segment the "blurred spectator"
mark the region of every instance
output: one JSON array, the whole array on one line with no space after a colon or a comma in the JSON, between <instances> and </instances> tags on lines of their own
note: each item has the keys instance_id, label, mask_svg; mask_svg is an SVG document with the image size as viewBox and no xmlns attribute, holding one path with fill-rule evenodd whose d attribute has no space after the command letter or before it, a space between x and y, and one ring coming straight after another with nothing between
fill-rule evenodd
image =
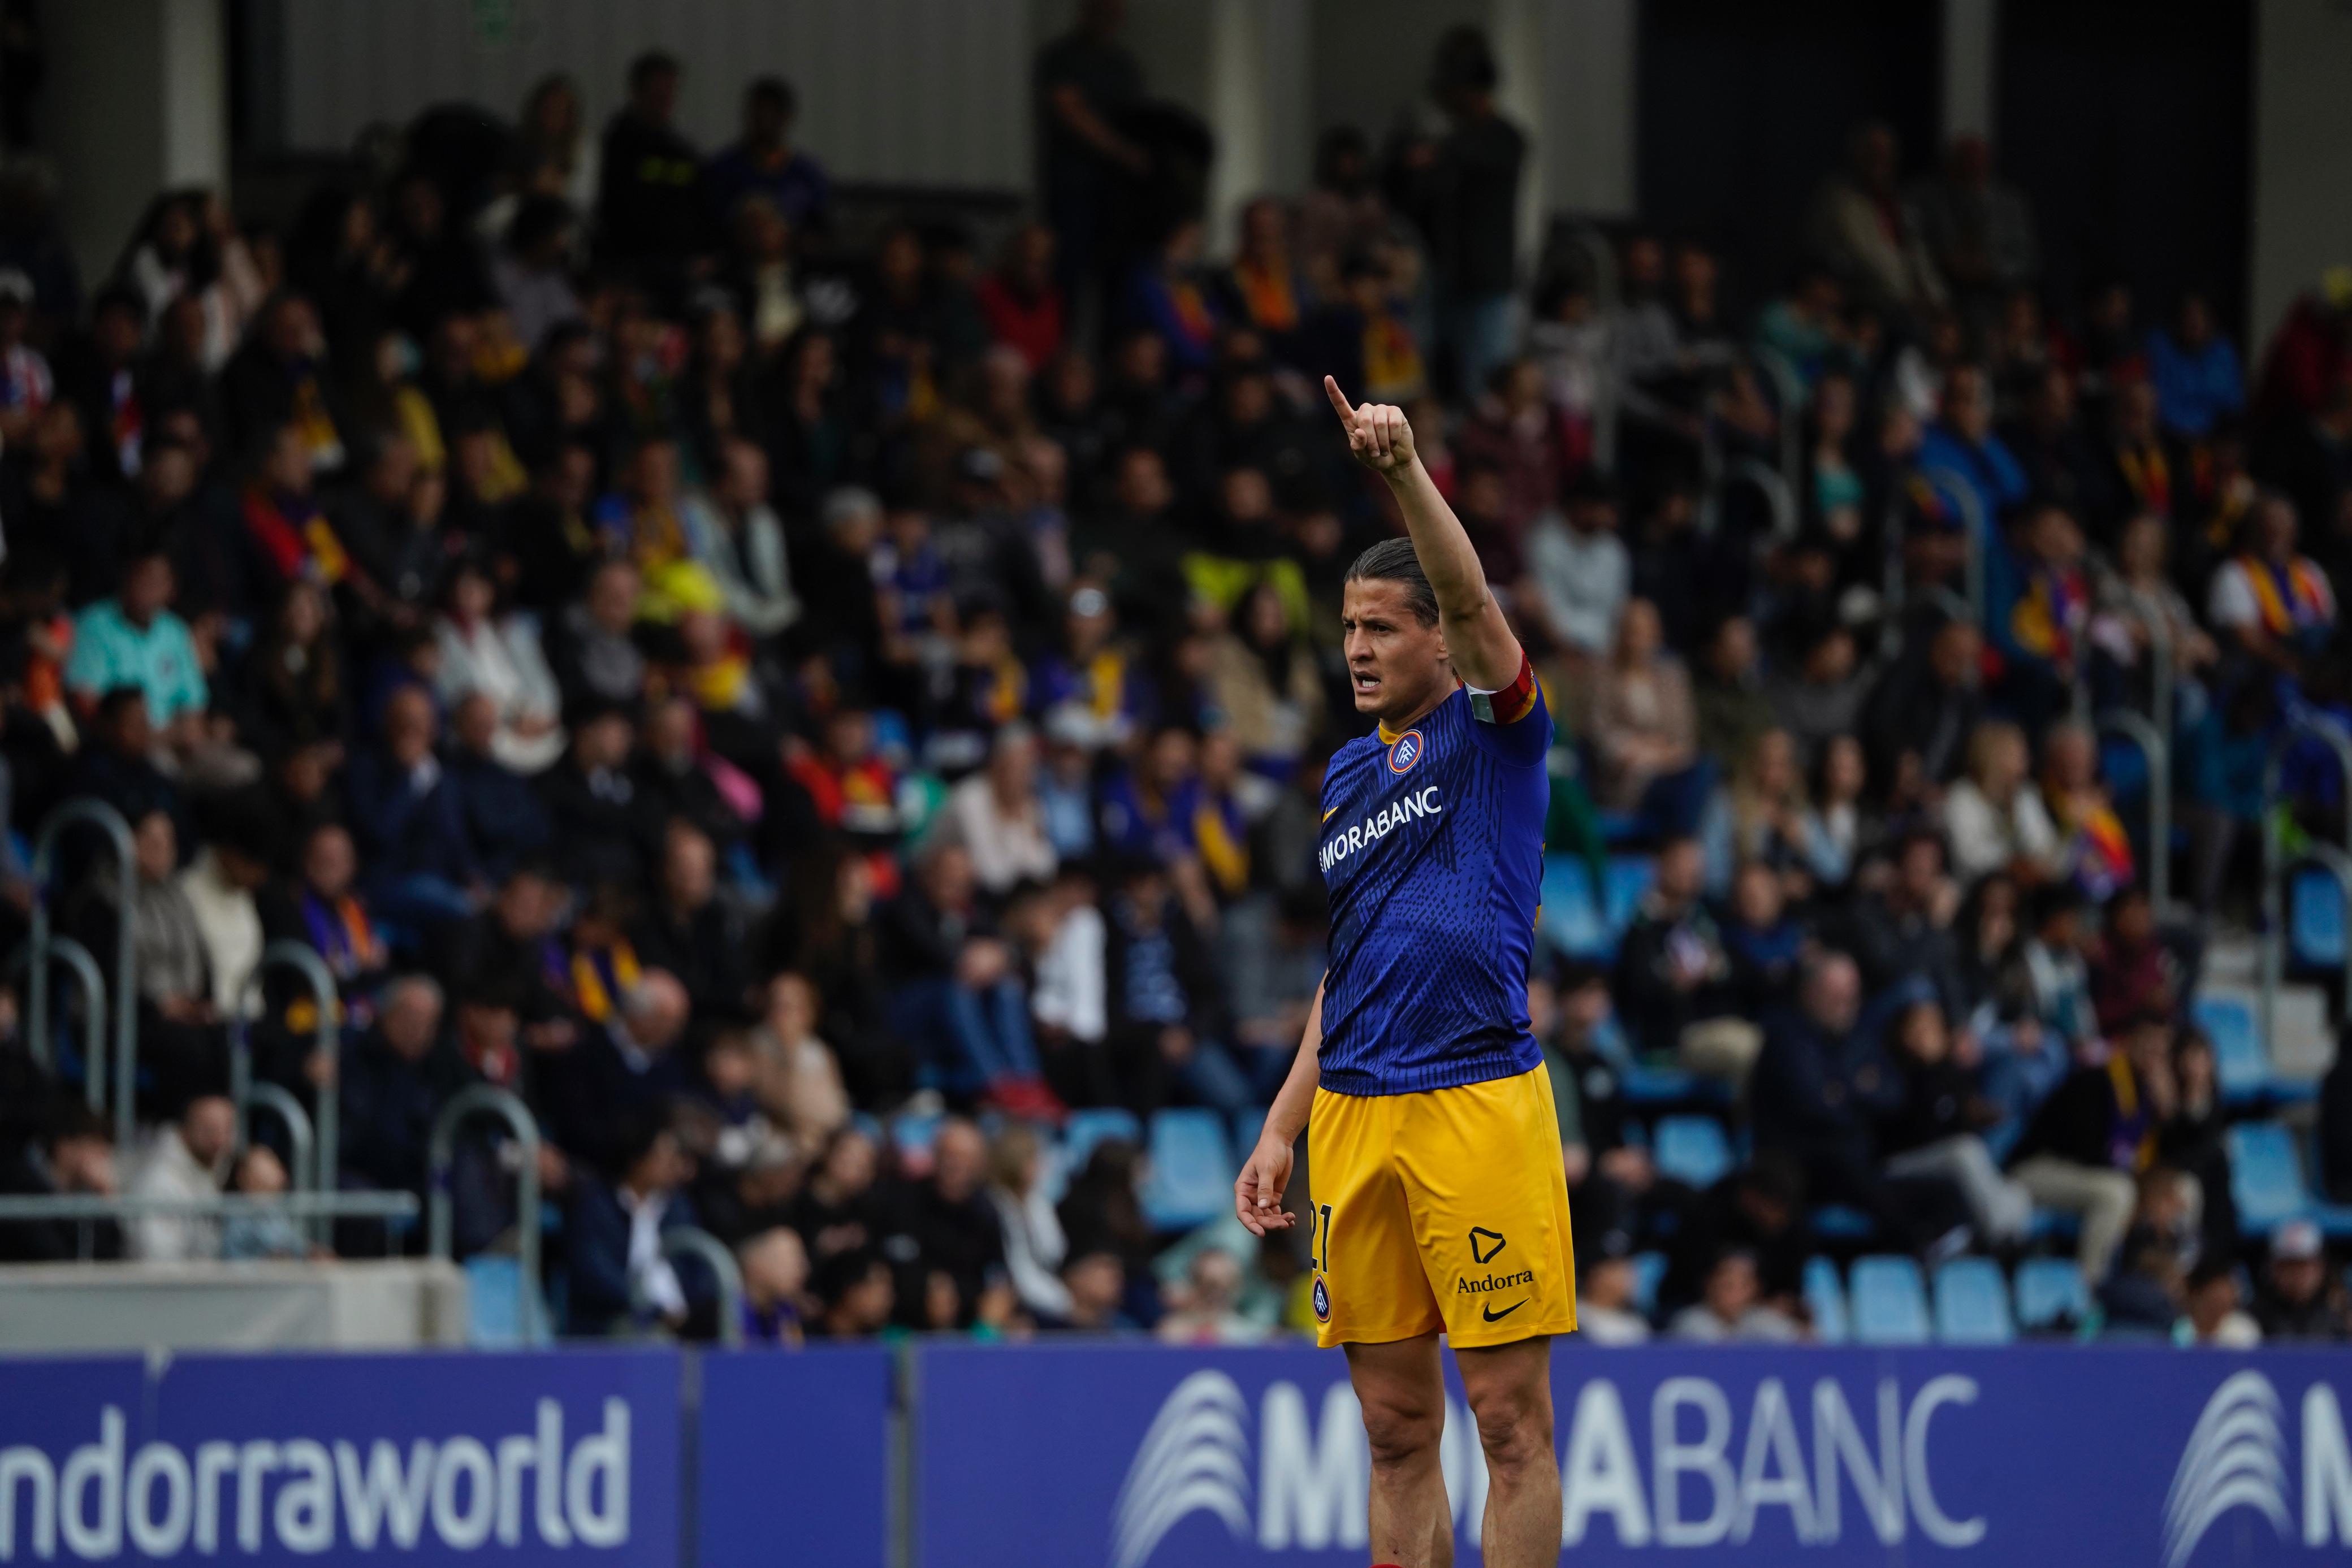
<instances>
[{"instance_id":1,"label":"blurred spectator","mask_svg":"<svg viewBox=\"0 0 2352 1568\"><path fill-rule=\"evenodd\" d=\"M1048 837L1036 786L1037 747L1034 734L1017 720L996 730L986 768L966 778L950 793L946 819L971 859L979 885L992 896L1002 898L1022 882L1051 880L1058 859Z\"/></svg>"},{"instance_id":2,"label":"blurred spectator","mask_svg":"<svg viewBox=\"0 0 2352 1568\"><path fill-rule=\"evenodd\" d=\"M747 1343L796 1350L803 1343L806 1292L811 1272L809 1259L797 1233L780 1226L761 1232L741 1244L737 1254L744 1282L744 1331Z\"/></svg>"},{"instance_id":3,"label":"blurred spectator","mask_svg":"<svg viewBox=\"0 0 2352 1568\"><path fill-rule=\"evenodd\" d=\"M1253 1343L1265 1337L1264 1329L1236 1312L1244 1283L1242 1264L1231 1252L1213 1247L1202 1249L1193 1257L1181 1287L1170 1291L1171 1309L1156 1328L1156 1337L1171 1344L1221 1345Z\"/></svg>"},{"instance_id":4,"label":"blurred spectator","mask_svg":"<svg viewBox=\"0 0 2352 1568\"><path fill-rule=\"evenodd\" d=\"M1608 659L1596 669L1588 691L1589 716L1581 727L1590 737L1597 765L1593 790L1596 802L1610 810L1638 812L1654 835L1664 837L1685 835L1696 827L1710 780L1697 751L1696 716L1689 678L1680 661L1664 648L1656 608L1644 599L1626 603Z\"/></svg>"},{"instance_id":5,"label":"blurred spectator","mask_svg":"<svg viewBox=\"0 0 2352 1568\"><path fill-rule=\"evenodd\" d=\"M1620 945L1612 986L1635 1047L1646 1053L1679 1058L1687 1069L1741 1081L1753 1062L1761 1040L1753 1023L1733 1016L1738 1000L1732 986L1732 967L1718 928L1703 903L1704 859L1696 840L1667 840L1657 854L1654 879Z\"/></svg>"},{"instance_id":6,"label":"blurred spectator","mask_svg":"<svg viewBox=\"0 0 2352 1568\"><path fill-rule=\"evenodd\" d=\"M281 1198L289 1186L284 1165L267 1145L249 1145L236 1158L228 1190L262 1205L257 1210L233 1215L224 1221L221 1257L229 1261L262 1260L294 1260L311 1256L312 1249L296 1218L272 1199Z\"/></svg>"},{"instance_id":7,"label":"blurred spectator","mask_svg":"<svg viewBox=\"0 0 2352 1568\"><path fill-rule=\"evenodd\" d=\"M2009 723L1990 721L1979 724L1970 733L1966 751L1967 773L1944 796L1944 821L1952 845L1954 871L1964 882L1972 882L1988 873L2022 864L2038 877L2053 869L2061 848L2056 830L2028 776L2030 759L2023 730Z\"/></svg>"},{"instance_id":8,"label":"blurred spectator","mask_svg":"<svg viewBox=\"0 0 2352 1568\"><path fill-rule=\"evenodd\" d=\"M48 1107L39 1125L0 1168L0 1193L11 1196L112 1196L117 1190L116 1161L109 1124L97 1113L77 1101L58 1100ZM69 1219L15 1221L0 1226L0 1262L63 1262L84 1257L108 1260L123 1256L123 1238L115 1221L100 1220L89 1225L89 1247L84 1249L82 1224Z\"/></svg>"},{"instance_id":9,"label":"blurred spectator","mask_svg":"<svg viewBox=\"0 0 2352 1568\"><path fill-rule=\"evenodd\" d=\"M830 183L824 169L813 156L792 143L797 112L797 99L791 82L772 76L755 78L744 91L741 138L709 161L702 176L715 222L724 222L748 195L767 200L796 233L821 233L826 228L830 204Z\"/></svg>"},{"instance_id":10,"label":"blurred spectator","mask_svg":"<svg viewBox=\"0 0 2352 1568\"><path fill-rule=\"evenodd\" d=\"M679 1270L662 1249L665 1233L695 1225L695 1216L683 1189L693 1170L674 1133L657 1119L640 1115L618 1131L607 1155L609 1178L583 1173L574 1181L567 1217L568 1332L576 1334L614 1334L646 1316L675 1328L683 1326L692 1307Z\"/></svg>"},{"instance_id":11,"label":"blurred spectator","mask_svg":"<svg viewBox=\"0 0 2352 1568\"><path fill-rule=\"evenodd\" d=\"M1621 1231L1603 1238L1603 1249L1596 1256L1589 1257L1579 1271L1578 1332L1591 1343L1603 1346L1641 1343L1650 1339L1650 1325L1635 1308L1636 1270L1627 1248L1630 1244Z\"/></svg>"},{"instance_id":12,"label":"blurred spectator","mask_svg":"<svg viewBox=\"0 0 2352 1568\"><path fill-rule=\"evenodd\" d=\"M2253 1318L2242 1309L2237 1265L2226 1257L2202 1258L2188 1274L2185 1284L2187 1312L2182 1324L2185 1333L2176 1332L2176 1341L2231 1350L2247 1350L2260 1345L2264 1334Z\"/></svg>"},{"instance_id":13,"label":"blurred spectator","mask_svg":"<svg viewBox=\"0 0 2352 1568\"><path fill-rule=\"evenodd\" d=\"M1613 496L1598 478L1584 476L1572 482L1566 494L1562 518L1539 521L1529 534L1526 555L1538 601L1522 607L1522 613L1532 612L1549 639L1572 654L1598 660L1617 643L1619 622L1630 593L1631 560L1619 536Z\"/></svg>"},{"instance_id":14,"label":"blurred spectator","mask_svg":"<svg viewBox=\"0 0 2352 1568\"><path fill-rule=\"evenodd\" d=\"M1005 1242L997 1208L988 1189L989 1156L986 1139L971 1122L951 1116L938 1128L929 1178L906 1184L896 1193L882 1249L899 1264L901 1309L925 1300L942 1277L950 1283L953 1309L947 1322L929 1322L929 1328L970 1327L982 1310L983 1295L1006 1269Z\"/></svg>"},{"instance_id":15,"label":"blurred spectator","mask_svg":"<svg viewBox=\"0 0 2352 1568\"><path fill-rule=\"evenodd\" d=\"M1116 260L1114 217L1123 193L1152 167L1150 154L1121 128L1124 120L1144 99L1143 75L1133 55L1118 40L1127 10L1123 0L1083 0L1073 29L1049 43L1036 57L1034 70L1041 197L1046 221L1058 237L1058 271L1065 298L1081 313L1090 308L1088 296Z\"/></svg>"},{"instance_id":16,"label":"blurred spectator","mask_svg":"<svg viewBox=\"0 0 2352 1568\"><path fill-rule=\"evenodd\" d=\"M1027 1001L1005 946L979 902L971 852L952 841L933 844L919 857L915 876L887 913L885 967L897 986L892 1006L897 1030L914 1043L927 1080L962 1094L986 1094L1007 1110L1051 1113L1059 1105L1045 1084L1027 1015Z\"/></svg>"},{"instance_id":17,"label":"blurred spectator","mask_svg":"<svg viewBox=\"0 0 2352 1568\"><path fill-rule=\"evenodd\" d=\"M225 1095L205 1094L190 1100L174 1122L161 1128L125 1188L127 1196L142 1198L198 1201L215 1197L222 1192L236 1135L235 1111ZM216 1217L199 1214L150 1214L129 1221L128 1249L131 1258L149 1262L204 1261L222 1256L222 1221Z\"/></svg>"},{"instance_id":18,"label":"blurred spectator","mask_svg":"<svg viewBox=\"0 0 2352 1568\"><path fill-rule=\"evenodd\" d=\"M1528 146L1522 131L1496 110L1499 67L1485 33L1466 24L1451 28L1438 40L1429 78L1429 95L1446 122L1445 133L1408 146L1400 174L1404 207L1419 227L1429 250L1441 339L1452 356L1458 387L1481 389L1509 351L1517 243L1518 189Z\"/></svg>"},{"instance_id":19,"label":"blurred spectator","mask_svg":"<svg viewBox=\"0 0 2352 1568\"><path fill-rule=\"evenodd\" d=\"M2033 1200L2023 1187L2003 1176L1979 1134L1999 1121L1999 1109L1976 1092L1975 1072L1979 1058L1969 1035L1954 1036L1938 1002L1916 1000L1896 1011L1887 1028L1888 1060L1900 1082L1900 1101L1879 1122L1879 1140L1891 1176L1945 1176L1958 1186L1978 1235L1994 1249L2017 1248L2027 1240Z\"/></svg>"},{"instance_id":20,"label":"blurred spectator","mask_svg":"<svg viewBox=\"0 0 2352 1568\"><path fill-rule=\"evenodd\" d=\"M2181 297L2174 327L2151 329L2147 345L2148 363L2163 428L2179 437L2201 438L2211 433L2217 422L2240 413L2245 405L2244 374L2233 344L2218 329L2205 297L2191 290Z\"/></svg>"},{"instance_id":21,"label":"blurred spectator","mask_svg":"<svg viewBox=\"0 0 2352 1568\"><path fill-rule=\"evenodd\" d=\"M2137 1023L2118 1051L2101 1064L2079 1068L2056 1088L2028 1125L2015 1153L2011 1174L2041 1207L2077 1214L2082 1221L2076 1256L2086 1279L2095 1284L2105 1279L2124 1239L2138 1198L2134 1176L2154 1158L2157 1131L2172 1112L2176 1092L2168 1054L2168 1025L2158 1016Z\"/></svg>"},{"instance_id":22,"label":"blurred spectator","mask_svg":"<svg viewBox=\"0 0 2352 1568\"><path fill-rule=\"evenodd\" d=\"M2342 1342L2352 1337L2352 1314L2347 1314L2341 1284L2332 1280L2319 1228L2308 1219L2292 1219L2279 1226L2270 1238L2269 1259L2256 1300L2255 1315L2263 1338L2271 1342Z\"/></svg>"},{"instance_id":23,"label":"blurred spectator","mask_svg":"<svg viewBox=\"0 0 2352 1568\"><path fill-rule=\"evenodd\" d=\"M2260 499L2241 530L2241 553L2219 566L2210 583L2206 613L2228 653L2294 678L2329 643L2335 630L2336 607L2329 578L2317 563L2296 550L2297 517L2293 503L2274 494Z\"/></svg>"},{"instance_id":24,"label":"blurred spectator","mask_svg":"<svg viewBox=\"0 0 2352 1568\"><path fill-rule=\"evenodd\" d=\"M445 998L440 986L427 976L411 974L389 981L377 1002L375 1024L345 1056L340 1066L341 1157L344 1174L374 1189L425 1194L430 1134L440 1104L471 1078L443 1033Z\"/></svg>"},{"instance_id":25,"label":"blurred spectator","mask_svg":"<svg viewBox=\"0 0 2352 1568\"><path fill-rule=\"evenodd\" d=\"M1947 294L1918 213L1896 191L1901 152L1893 130L1881 122L1858 126L1850 138L1846 170L1825 182L1814 197L1806 225L1813 252L1836 267L1843 280L1875 308L1898 314L1921 313L1944 302ZM1948 199L1939 202L1947 215L1958 216ZM1957 172L1968 180L1973 164ZM1965 250L1967 242L1956 232L1953 236Z\"/></svg>"},{"instance_id":26,"label":"blurred spectator","mask_svg":"<svg viewBox=\"0 0 2352 1568\"><path fill-rule=\"evenodd\" d=\"M1792 1319L1761 1300L1757 1262L1752 1254L1735 1249L1724 1252L1708 1271L1702 1299L1675 1315L1666 1331L1668 1338L1696 1343L1747 1342L1783 1343L1803 1339L1803 1331Z\"/></svg>"},{"instance_id":27,"label":"blurred spectator","mask_svg":"<svg viewBox=\"0 0 2352 1568\"><path fill-rule=\"evenodd\" d=\"M373 904L389 918L423 925L465 918L471 911L482 874L460 810L460 799L435 751L437 721L430 696L421 687L403 686L384 703L382 743L353 759L347 784L353 832L372 873L367 887Z\"/></svg>"},{"instance_id":28,"label":"blurred spectator","mask_svg":"<svg viewBox=\"0 0 2352 1568\"><path fill-rule=\"evenodd\" d=\"M1980 320L1990 313L1993 301L2033 282L2041 262L2032 214L2021 191L1993 175L1990 148L1982 135L1964 133L1952 139L1940 178L1921 183L1913 193L1920 235L1939 273L1970 313Z\"/></svg>"},{"instance_id":29,"label":"blurred spectator","mask_svg":"<svg viewBox=\"0 0 2352 1568\"><path fill-rule=\"evenodd\" d=\"M758 1058L760 1100L779 1126L801 1147L814 1150L848 1123L849 1101L833 1048L815 1034L818 998L806 977L789 972L778 975L766 985L766 1010L751 1036Z\"/></svg>"},{"instance_id":30,"label":"blurred spectator","mask_svg":"<svg viewBox=\"0 0 2352 1568\"><path fill-rule=\"evenodd\" d=\"M543 1062L540 1096L542 1117L559 1147L593 1164L614 1165L625 1151L626 1141L636 1134L633 1120L683 1089L686 1080L678 1047L690 1017L688 995L676 977L660 969L646 969L622 996L615 1015Z\"/></svg>"},{"instance_id":31,"label":"blurred spectator","mask_svg":"<svg viewBox=\"0 0 2352 1568\"><path fill-rule=\"evenodd\" d=\"M1074 1293L1061 1275L1067 1245L1045 1183L1046 1152L1034 1130L1016 1123L999 1134L991 1154L990 1198L996 1213L1003 1242L1006 1273L1023 1308L1044 1321L1069 1321L1073 1313Z\"/></svg>"},{"instance_id":32,"label":"blurred spectator","mask_svg":"<svg viewBox=\"0 0 2352 1568\"><path fill-rule=\"evenodd\" d=\"M639 280L655 288L675 288L682 280L680 268L704 238L706 214L697 152L673 126L681 68L675 57L650 51L631 62L627 100L604 131L599 157L598 249L615 263L635 269Z\"/></svg>"}]
</instances>

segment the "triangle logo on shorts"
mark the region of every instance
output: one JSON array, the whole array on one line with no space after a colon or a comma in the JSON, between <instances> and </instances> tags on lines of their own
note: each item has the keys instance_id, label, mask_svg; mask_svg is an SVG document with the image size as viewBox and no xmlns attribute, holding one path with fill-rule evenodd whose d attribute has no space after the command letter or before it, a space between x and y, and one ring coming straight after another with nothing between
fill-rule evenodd
<instances>
[{"instance_id":1,"label":"triangle logo on shorts","mask_svg":"<svg viewBox=\"0 0 2352 1568\"><path fill-rule=\"evenodd\" d=\"M1482 1228L1473 1228L1467 1236L1475 1262L1480 1265L1486 1264L1503 1249L1507 1243L1502 1235Z\"/></svg>"}]
</instances>

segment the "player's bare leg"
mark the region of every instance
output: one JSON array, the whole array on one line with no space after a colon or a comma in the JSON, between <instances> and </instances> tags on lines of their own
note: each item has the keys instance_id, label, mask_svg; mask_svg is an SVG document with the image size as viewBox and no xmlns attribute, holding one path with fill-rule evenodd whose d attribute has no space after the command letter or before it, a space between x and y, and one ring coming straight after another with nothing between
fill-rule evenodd
<instances>
[{"instance_id":1,"label":"player's bare leg","mask_svg":"<svg viewBox=\"0 0 2352 1568\"><path fill-rule=\"evenodd\" d=\"M1550 1358L1549 1338L1537 1337L1504 1346L1456 1350L1456 1361L1480 1435L1488 1471L1488 1490L1481 1542L1484 1562L1491 1568L1549 1568L1559 1562L1561 1548L1562 1502L1559 1472L1554 1448L1554 1420L1549 1375Z\"/></svg>"},{"instance_id":2,"label":"player's bare leg","mask_svg":"<svg viewBox=\"0 0 2352 1568\"><path fill-rule=\"evenodd\" d=\"M1406 1568L1452 1568L1452 1519L1440 1462L1445 1401L1439 1342L1434 1334L1399 1342L1346 1344L1351 1381L1360 1405L1370 1449L1370 1543L1373 1563ZM1557 1552L1558 1504L1555 1492L1553 1535Z\"/></svg>"}]
</instances>

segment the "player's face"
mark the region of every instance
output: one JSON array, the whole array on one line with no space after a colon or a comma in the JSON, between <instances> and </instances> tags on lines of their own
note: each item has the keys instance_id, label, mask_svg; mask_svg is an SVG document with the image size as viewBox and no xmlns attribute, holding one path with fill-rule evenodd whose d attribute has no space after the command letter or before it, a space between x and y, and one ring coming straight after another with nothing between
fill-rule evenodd
<instances>
[{"instance_id":1,"label":"player's face","mask_svg":"<svg viewBox=\"0 0 2352 1568\"><path fill-rule=\"evenodd\" d=\"M1413 613L1404 584L1387 580L1358 580L1345 584L1342 612L1344 643L1355 710L1391 722L1417 718L1450 689L1453 678L1442 633L1436 625L1424 625Z\"/></svg>"}]
</instances>

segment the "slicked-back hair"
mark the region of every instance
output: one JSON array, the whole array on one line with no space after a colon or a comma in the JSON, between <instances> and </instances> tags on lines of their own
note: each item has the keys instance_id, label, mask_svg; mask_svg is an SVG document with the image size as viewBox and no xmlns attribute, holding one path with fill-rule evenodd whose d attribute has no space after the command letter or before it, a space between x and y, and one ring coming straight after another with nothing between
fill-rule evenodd
<instances>
[{"instance_id":1,"label":"slicked-back hair","mask_svg":"<svg viewBox=\"0 0 2352 1568\"><path fill-rule=\"evenodd\" d=\"M1344 581L1387 580L1403 584L1408 602L1417 622L1423 626L1435 626L1441 619L1433 589L1418 559L1410 538L1394 537L1376 543L1359 555L1347 572Z\"/></svg>"}]
</instances>

